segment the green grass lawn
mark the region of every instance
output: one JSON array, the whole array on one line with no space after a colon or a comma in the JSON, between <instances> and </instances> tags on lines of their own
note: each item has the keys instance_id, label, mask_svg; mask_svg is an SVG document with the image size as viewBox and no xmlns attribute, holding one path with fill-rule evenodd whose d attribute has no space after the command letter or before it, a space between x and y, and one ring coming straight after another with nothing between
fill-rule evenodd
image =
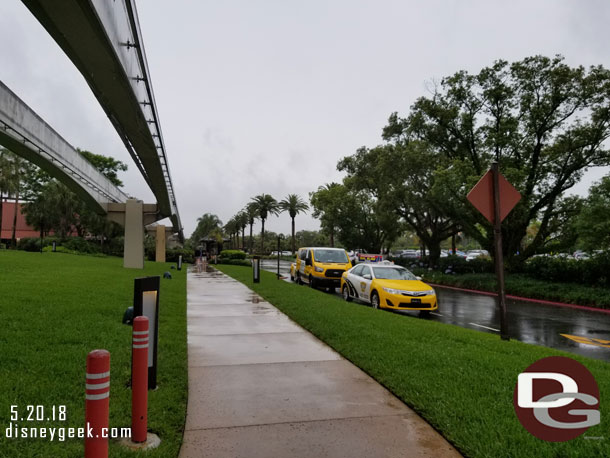
<instances>
[{"instance_id":1,"label":"green grass lawn","mask_svg":"<svg viewBox=\"0 0 610 458\"><path fill-rule=\"evenodd\" d=\"M0 260L0 457L83 457L83 439L71 439L61 442L44 439L6 439L5 430L10 422L10 407L17 404L20 414L27 414L27 405L42 405L47 415L54 406L66 405L67 417L65 421L19 422L19 427L84 427L85 383L86 354L95 349L107 349L111 354L110 427L129 427L131 422L131 392L128 386L131 368L131 327L121 323L124 310L133 303L133 278L161 274L169 270L174 279L161 279L158 366L158 390L149 392L149 428L163 439L160 448L145 454L150 457L176 457L182 440L185 418L187 394L186 323L186 271L170 270L170 265L147 262L144 270L124 269L120 258L79 256L59 253L30 253L18 251L1 251ZM133 457L134 453L123 449L111 440L110 457Z\"/></svg>"},{"instance_id":2,"label":"green grass lawn","mask_svg":"<svg viewBox=\"0 0 610 458\"><path fill-rule=\"evenodd\" d=\"M573 283L556 283L535 279L522 274L507 274L505 281L507 294L530 298L569 303L606 309L610 309L610 289L606 288L590 286ZM488 273L449 275L423 269L414 269L415 274L424 276L425 281L442 285L446 285L491 292L497 292L496 274Z\"/></svg>"},{"instance_id":3,"label":"green grass lawn","mask_svg":"<svg viewBox=\"0 0 610 458\"><path fill-rule=\"evenodd\" d=\"M503 342L497 336L431 321L376 310L360 304L348 303L333 295L277 280L273 273L261 271L261 283L253 285L251 268L221 265L219 269L244 283L380 382L421 415L464 454L469 457L519 457L534 458L569 457L610 457L610 365L604 362L515 341ZM585 435L565 443L550 443L542 441L529 434L520 424L514 412L512 398L518 374L538 359L554 355L568 356L581 362L594 374L600 388L602 424L588 430ZM584 436L599 437L604 439L588 439Z\"/></svg>"}]
</instances>

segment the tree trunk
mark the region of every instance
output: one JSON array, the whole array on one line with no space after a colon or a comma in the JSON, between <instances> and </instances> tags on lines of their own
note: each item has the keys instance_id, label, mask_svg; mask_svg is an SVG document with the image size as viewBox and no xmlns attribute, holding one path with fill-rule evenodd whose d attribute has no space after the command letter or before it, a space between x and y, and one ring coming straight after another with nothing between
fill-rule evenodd
<instances>
[{"instance_id":1,"label":"tree trunk","mask_svg":"<svg viewBox=\"0 0 610 458\"><path fill-rule=\"evenodd\" d=\"M242 226L242 251L245 251L245 226Z\"/></svg>"},{"instance_id":2,"label":"tree trunk","mask_svg":"<svg viewBox=\"0 0 610 458\"><path fill-rule=\"evenodd\" d=\"M296 254L295 253L295 219L296 218L292 217L292 255Z\"/></svg>"},{"instance_id":3,"label":"tree trunk","mask_svg":"<svg viewBox=\"0 0 610 458\"><path fill-rule=\"evenodd\" d=\"M456 253L456 234L453 234L451 238L452 254L455 255Z\"/></svg>"},{"instance_id":4,"label":"tree trunk","mask_svg":"<svg viewBox=\"0 0 610 458\"><path fill-rule=\"evenodd\" d=\"M16 247L16 234L17 216L19 200L20 189L17 186L15 200L14 212L12 229L11 246L14 250Z\"/></svg>"},{"instance_id":5,"label":"tree trunk","mask_svg":"<svg viewBox=\"0 0 610 458\"><path fill-rule=\"evenodd\" d=\"M431 242L428 247L430 255L429 256L429 267L433 267L438 264L438 261L440 257L441 252L440 241L436 242Z\"/></svg>"},{"instance_id":6,"label":"tree trunk","mask_svg":"<svg viewBox=\"0 0 610 458\"><path fill-rule=\"evenodd\" d=\"M260 254L262 255L264 252L264 233L265 219L261 219L262 223L261 236L261 250Z\"/></svg>"},{"instance_id":7,"label":"tree trunk","mask_svg":"<svg viewBox=\"0 0 610 458\"><path fill-rule=\"evenodd\" d=\"M334 227L331 227L330 234L330 243L331 247L334 247Z\"/></svg>"},{"instance_id":8,"label":"tree trunk","mask_svg":"<svg viewBox=\"0 0 610 458\"><path fill-rule=\"evenodd\" d=\"M249 254L252 254L253 246L253 237L252 232L253 228L253 224L250 224L250 228L249 243Z\"/></svg>"}]
</instances>

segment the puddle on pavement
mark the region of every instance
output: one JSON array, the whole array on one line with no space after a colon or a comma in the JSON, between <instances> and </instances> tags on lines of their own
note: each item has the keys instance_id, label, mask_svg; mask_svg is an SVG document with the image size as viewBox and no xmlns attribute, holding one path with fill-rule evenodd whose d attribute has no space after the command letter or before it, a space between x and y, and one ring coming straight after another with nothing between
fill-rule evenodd
<instances>
[{"instance_id":1,"label":"puddle on pavement","mask_svg":"<svg viewBox=\"0 0 610 458\"><path fill-rule=\"evenodd\" d=\"M264 302L264 299L259 296L255 294L251 294L246 300L255 304L262 302Z\"/></svg>"},{"instance_id":2,"label":"puddle on pavement","mask_svg":"<svg viewBox=\"0 0 610 458\"><path fill-rule=\"evenodd\" d=\"M268 307L259 306L252 308L252 313L255 315L261 314L266 314L272 311L273 310Z\"/></svg>"}]
</instances>

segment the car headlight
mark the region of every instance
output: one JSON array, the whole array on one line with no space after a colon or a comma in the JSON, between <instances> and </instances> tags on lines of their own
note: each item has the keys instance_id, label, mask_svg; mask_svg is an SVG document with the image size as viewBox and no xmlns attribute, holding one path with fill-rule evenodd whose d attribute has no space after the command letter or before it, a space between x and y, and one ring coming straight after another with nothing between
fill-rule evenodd
<instances>
[{"instance_id":1,"label":"car headlight","mask_svg":"<svg viewBox=\"0 0 610 458\"><path fill-rule=\"evenodd\" d=\"M412 296L419 296L424 295L428 296L431 295L435 295L435 290L418 291L402 290L395 289L391 288L385 288L384 286L383 290L391 294L403 295Z\"/></svg>"},{"instance_id":2,"label":"car headlight","mask_svg":"<svg viewBox=\"0 0 610 458\"><path fill-rule=\"evenodd\" d=\"M316 272L324 272L324 269L321 267L316 266L314 269Z\"/></svg>"},{"instance_id":3,"label":"car headlight","mask_svg":"<svg viewBox=\"0 0 610 458\"><path fill-rule=\"evenodd\" d=\"M402 292L404 291L391 288L388 288L384 287L383 290L388 293L390 294L394 294L398 295L403 293Z\"/></svg>"}]
</instances>

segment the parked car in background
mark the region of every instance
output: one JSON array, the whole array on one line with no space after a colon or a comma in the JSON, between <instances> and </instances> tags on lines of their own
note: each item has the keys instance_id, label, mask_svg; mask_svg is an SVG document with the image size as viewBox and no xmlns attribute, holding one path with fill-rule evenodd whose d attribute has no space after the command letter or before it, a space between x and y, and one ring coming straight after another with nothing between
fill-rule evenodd
<instances>
[{"instance_id":1,"label":"parked car in background","mask_svg":"<svg viewBox=\"0 0 610 458\"><path fill-rule=\"evenodd\" d=\"M489 257L489 252L486 250L481 250L470 250L466 252L466 261L468 261L481 257Z\"/></svg>"},{"instance_id":2,"label":"parked car in background","mask_svg":"<svg viewBox=\"0 0 610 458\"><path fill-rule=\"evenodd\" d=\"M409 249L405 249L407 250L402 250L400 256L401 258L412 259L419 259L420 255L420 251L419 250Z\"/></svg>"},{"instance_id":3,"label":"parked car in background","mask_svg":"<svg viewBox=\"0 0 610 458\"><path fill-rule=\"evenodd\" d=\"M385 261L378 264L359 264L345 272L341 278L341 292L346 301L357 299L371 304L373 308L382 308L398 310L418 310L424 313L438 309L438 303L434 289L422 281L406 268Z\"/></svg>"},{"instance_id":4,"label":"parked car in background","mask_svg":"<svg viewBox=\"0 0 610 458\"><path fill-rule=\"evenodd\" d=\"M590 257L589 253L586 252L581 250L578 250L573 253L573 255L574 259L579 260L586 260L590 259Z\"/></svg>"}]
</instances>

